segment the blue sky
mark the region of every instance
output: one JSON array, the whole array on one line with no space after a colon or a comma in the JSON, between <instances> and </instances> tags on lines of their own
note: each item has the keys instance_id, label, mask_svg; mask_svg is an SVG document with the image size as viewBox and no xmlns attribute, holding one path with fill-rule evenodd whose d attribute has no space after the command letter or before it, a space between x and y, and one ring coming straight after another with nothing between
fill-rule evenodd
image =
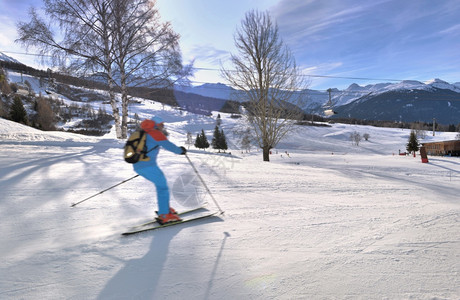
<instances>
[{"instance_id":1,"label":"blue sky","mask_svg":"<svg viewBox=\"0 0 460 300\"><path fill-rule=\"evenodd\" d=\"M156 0L163 20L171 22L175 31L181 35L181 46L184 62L194 61L195 67L199 68L192 80L195 84L207 82L224 82L218 71L221 65L231 68L228 64L229 53L234 52L233 34L247 11L254 9L262 11L268 10L278 25L282 37L293 53L297 63L309 77L310 88L323 90L332 87L343 89L354 83L362 85L389 81L386 79L427 81L436 77L452 83L460 81L460 0L440 0L436 1L422 0L375 0L371 1L357 0L239 0L227 1L205 0ZM13 53L22 53L26 51L15 44L16 34L15 24L19 20L27 18L27 9L32 4L40 8L42 1L24 0L0 0L0 24L4 24L0 33L0 50L19 60L30 64L33 57Z\"/></svg>"}]
</instances>

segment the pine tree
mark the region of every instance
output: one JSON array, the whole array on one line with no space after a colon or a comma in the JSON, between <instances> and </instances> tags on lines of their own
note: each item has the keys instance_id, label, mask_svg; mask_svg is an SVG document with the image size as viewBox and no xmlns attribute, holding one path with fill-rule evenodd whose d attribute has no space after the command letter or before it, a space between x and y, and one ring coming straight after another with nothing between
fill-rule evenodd
<instances>
[{"instance_id":1,"label":"pine tree","mask_svg":"<svg viewBox=\"0 0 460 300\"><path fill-rule=\"evenodd\" d=\"M204 130L202 130L202 135L201 133L202 138L203 148L205 149L209 148L210 145L206 136L204 132Z\"/></svg>"},{"instance_id":2,"label":"pine tree","mask_svg":"<svg viewBox=\"0 0 460 300\"><path fill-rule=\"evenodd\" d=\"M28 123L27 114L27 113L20 98L21 97L16 96L10 110L10 117L12 121L20 123L26 124Z\"/></svg>"},{"instance_id":3,"label":"pine tree","mask_svg":"<svg viewBox=\"0 0 460 300\"><path fill-rule=\"evenodd\" d=\"M206 136L204 132L204 130L202 130L201 134L198 134L195 143L195 147L201 149L205 149L210 147L208 146L210 146Z\"/></svg>"},{"instance_id":4,"label":"pine tree","mask_svg":"<svg viewBox=\"0 0 460 300\"><path fill-rule=\"evenodd\" d=\"M200 138L201 140L201 138L200 134L197 134L197 136L195 140L195 144L194 145L195 147L200 149L201 143Z\"/></svg>"},{"instance_id":5,"label":"pine tree","mask_svg":"<svg viewBox=\"0 0 460 300\"><path fill-rule=\"evenodd\" d=\"M409 153L418 151L419 149L419 144L415 130L412 130L410 134L409 140L407 146L406 144L406 149Z\"/></svg>"},{"instance_id":6,"label":"pine tree","mask_svg":"<svg viewBox=\"0 0 460 300\"><path fill-rule=\"evenodd\" d=\"M219 128L216 124L212 141L212 147L215 149L221 150L227 150L228 148L225 135L223 130L219 130Z\"/></svg>"},{"instance_id":7,"label":"pine tree","mask_svg":"<svg viewBox=\"0 0 460 300\"><path fill-rule=\"evenodd\" d=\"M220 135L220 141L219 146L220 144L220 149L225 151L226 149L227 151L228 147L225 135L223 130L221 130Z\"/></svg>"},{"instance_id":8,"label":"pine tree","mask_svg":"<svg viewBox=\"0 0 460 300\"><path fill-rule=\"evenodd\" d=\"M214 131L213 138L211 144L214 150L215 149L219 149L220 152L220 138L221 140L219 128L216 124Z\"/></svg>"}]
</instances>

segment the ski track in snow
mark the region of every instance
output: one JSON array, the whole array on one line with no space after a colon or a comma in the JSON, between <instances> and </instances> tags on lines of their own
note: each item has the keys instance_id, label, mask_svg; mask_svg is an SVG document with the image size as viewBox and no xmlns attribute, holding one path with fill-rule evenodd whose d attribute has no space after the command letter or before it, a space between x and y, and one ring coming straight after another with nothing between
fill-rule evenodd
<instances>
[{"instance_id":1,"label":"ski track in snow","mask_svg":"<svg viewBox=\"0 0 460 300\"><path fill-rule=\"evenodd\" d=\"M122 238L121 232L154 216L156 205L154 187L141 178L137 178L70 209L70 205L134 175L132 168L121 160L122 143L108 138L91 138L61 133L43 133L19 127L0 118L1 129L0 218L1 229L0 299L158 299L167 296L171 299L459 299L460 224L460 162L458 158L430 157L430 164L422 164L418 158L395 155L407 140L408 131L360 127L337 124L331 128L304 128L273 151L270 163L263 163L260 152L243 153L232 150L233 155L188 152L225 214L219 217ZM185 158L163 151L158 159L175 194L178 180L194 176ZM370 141L355 147L346 139L356 128L372 131ZM174 143L182 144L186 138L180 134L183 124L170 126ZM208 201L208 210L216 210L213 202L201 186L196 186L200 201ZM181 209L177 199L173 199L172 206ZM213 128L211 118L207 130Z\"/></svg>"}]
</instances>

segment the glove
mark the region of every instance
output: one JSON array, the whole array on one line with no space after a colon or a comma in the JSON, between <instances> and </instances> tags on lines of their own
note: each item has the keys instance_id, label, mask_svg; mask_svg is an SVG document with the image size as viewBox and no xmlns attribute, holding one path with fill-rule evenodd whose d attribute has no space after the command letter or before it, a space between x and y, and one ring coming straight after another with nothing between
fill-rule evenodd
<instances>
[{"instance_id":1,"label":"glove","mask_svg":"<svg viewBox=\"0 0 460 300\"><path fill-rule=\"evenodd\" d=\"M181 154L181 155L185 155L187 151L185 147L182 146L180 147L182 151Z\"/></svg>"}]
</instances>

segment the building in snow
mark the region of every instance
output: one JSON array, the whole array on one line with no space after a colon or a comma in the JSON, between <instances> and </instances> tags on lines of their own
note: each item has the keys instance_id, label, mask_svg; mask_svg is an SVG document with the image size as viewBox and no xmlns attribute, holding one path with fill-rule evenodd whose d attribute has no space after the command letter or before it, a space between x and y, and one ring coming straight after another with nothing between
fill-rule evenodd
<instances>
[{"instance_id":1,"label":"building in snow","mask_svg":"<svg viewBox=\"0 0 460 300\"><path fill-rule=\"evenodd\" d=\"M428 155L436 155L445 156L443 155L452 156L460 156L460 140L451 140L449 141L444 141L434 142L422 143L422 144L425 148Z\"/></svg>"}]
</instances>

